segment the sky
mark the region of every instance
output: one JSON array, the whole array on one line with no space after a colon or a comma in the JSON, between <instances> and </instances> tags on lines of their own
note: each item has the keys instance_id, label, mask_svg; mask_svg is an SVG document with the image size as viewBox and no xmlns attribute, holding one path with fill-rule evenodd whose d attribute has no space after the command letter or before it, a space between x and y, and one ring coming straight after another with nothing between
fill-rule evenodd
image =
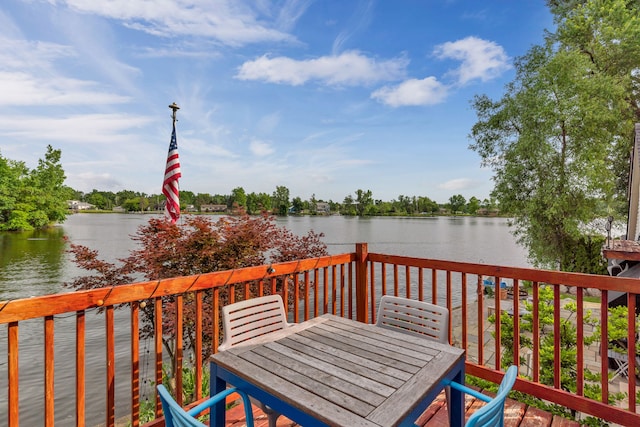
<instances>
[{"instance_id":1,"label":"sky","mask_svg":"<svg viewBox=\"0 0 640 427\"><path fill-rule=\"evenodd\" d=\"M477 94L499 99L514 76L513 61L543 40L544 30L553 30L553 19L543 0L280 0L3 0L0 9L0 156L36 167L49 145L61 151L67 186L85 192L130 190L160 195L172 127L170 103L178 104L176 129L181 168L180 188L196 193L229 194L238 186L249 192L272 194L278 185L288 187L291 197L339 202L358 190L371 191L374 199L389 201L402 196L423 196L444 204L454 195L487 199L493 187L492 170L482 167L480 156L469 148L471 128L478 120L470 102Z\"/></svg>"}]
</instances>

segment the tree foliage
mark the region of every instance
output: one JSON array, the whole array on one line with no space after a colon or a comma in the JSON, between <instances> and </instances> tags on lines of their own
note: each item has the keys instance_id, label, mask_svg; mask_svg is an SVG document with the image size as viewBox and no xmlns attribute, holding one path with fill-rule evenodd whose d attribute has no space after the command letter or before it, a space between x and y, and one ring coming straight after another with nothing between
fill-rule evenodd
<instances>
[{"instance_id":1,"label":"tree foliage","mask_svg":"<svg viewBox=\"0 0 640 427\"><path fill-rule=\"evenodd\" d=\"M38 166L34 169L29 171L24 162L14 161L0 157L0 231L8 231L31 230L45 227L57 222L61 222L65 219L68 212L67 200L71 197L72 191L64 185L65 177L64 171L60 163L61 150L54 150L49 144L44 159L39 159Z\"/></svg>"},{"instance_id":2,"label":"tree foliage","mask_svg":"<svg viewBox=\"0 0 640 427\"><path fill-rule=\"evenodd\" d=\"M100 260L98 252L84 246L71 243L70 250L77 265L91 273L76 279L65 285L76 290L84 290L128 284L138 280L155 280L213 272L266 264L270 262L282 262L328 255L326 246L320 239L324 236L311 231L305 236L297 236L285 228L277 226L273 217L266 215L254 217L246 215L222 217L215 222L208 217L185 215L180 223L174 224L163 218L152 218L146 225L140 226L133 238L138 244L137 249L132 250L127 258L120 259L118 264ZM175 334L175 309L173 297L165 297L163 307L163 343L173 361L174 355L172 338ZM184 308L184 326L185 346L193 350L195 346L195 304L189 304L194 296L186 293ZM153 336L154 304L149 303L141 309L144 316L143 338ZM211 351L211 337L207 335L203 337L203 357ZM211 310L204 309L202 314L205 324L212 324ZM228 301L227 288L220 292L220 304L224 305ZM205 293L204 305L210 307L212 295L211 291ZM286 286L294 286L285 277Z\"/></svg>"},{"instance_id":3,"label":"tree foliage","mask_svg":"<svg viewBox=\"0 0 640 427\"><path fill-rule=\"evenodd\" d=\"M530 259L537 265L571 271L602 273L605 266L591 259L568 259L570 251L594 241L584 232L584 225L596 218L602 218L624 205L625 196L622 183L627 175L634 119L638 119L637 101L633 76L639 61L622 57L640 48L640 38L629 39L625 33L630 25L638 26L638 6L621 0L606 2L591 0L583 2L554 2L558 29L555 34L548 34L545 46L533 46L528 53L515 61L515 79L507 85L505 95L496 102L481 94L472 101L479 119L472 129L473 149L481 156L483 165L493 168L495 185L492 195L499 201L501 209L513 213L516 237L528 248ZM584 248L583 254L594 253L590 248ZM625 44L625 48L613 49L619 43Z\"/></svg>"}]
</instances>

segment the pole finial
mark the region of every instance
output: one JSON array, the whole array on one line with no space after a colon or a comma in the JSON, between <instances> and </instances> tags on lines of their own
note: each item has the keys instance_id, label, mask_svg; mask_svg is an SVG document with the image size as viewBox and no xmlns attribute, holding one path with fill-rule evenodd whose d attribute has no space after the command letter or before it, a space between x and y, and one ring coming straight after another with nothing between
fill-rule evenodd
<instances>
[{"instance_id":1,"label":"pole finial","mask_svg":"<svg viewBox=\"0 0 640 427\"><path fill-rule=\"evenodd\" d=\"M176 112L181 108L174 102L168 106L169 108L173 110L172 116L174 123L176 120Z\"/></svg>"}]
</instances>

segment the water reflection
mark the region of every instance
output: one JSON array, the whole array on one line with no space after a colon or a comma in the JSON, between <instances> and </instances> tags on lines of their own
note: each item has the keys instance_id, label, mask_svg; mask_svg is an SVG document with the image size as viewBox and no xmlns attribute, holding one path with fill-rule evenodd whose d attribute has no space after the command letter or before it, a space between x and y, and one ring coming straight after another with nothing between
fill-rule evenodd
<instances>
[{"instance_id":1,"label":"water reflection","mask_svg":"<svg viewBox=\"0 0 640 427\"><path fill-rule=\"evenodd\" d=\"M60 292L65 258L65 243L63 239L64 233L62 227L53 227L48 229L25 232L8 232L0 233L0 295L0 300L7 300Z\"/></svg>"}]
</instances>

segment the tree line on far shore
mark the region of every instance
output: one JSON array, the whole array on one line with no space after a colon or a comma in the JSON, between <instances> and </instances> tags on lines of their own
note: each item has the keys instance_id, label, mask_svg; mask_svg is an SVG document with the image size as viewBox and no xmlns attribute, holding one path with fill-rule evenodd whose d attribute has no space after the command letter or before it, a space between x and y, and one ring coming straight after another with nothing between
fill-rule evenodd
<instances>
[{"instance_id":1,"label":"tree line on far shore","mask_svg":"<svg viewBox=\"0 0 640 427\"><path fill-rule=\"evenodd\" d=\"M97 210L112 211L116 208L126 212L159 211L164 210L165 196L161 194L149 194L128 190L115 192L94 190L87 194L64 185L65 173L60 161L62 153L49 145L44 157L33 170L29 170L23 162L0 157L0 231L23 231L43 228L53 224L63 222L70 211L69 201L75 200L87 203ZM342 203L317 199L314 193L307 201L298 196L291 198L289 188L278 185L273 193L248 193L241 187L234 188L229 195L213 195L182 190L180 194L181 210L185 212L245 212L251 215L267 212L279 215L300 214L320 215L333 214L360 216L391 215L428 215L445 213L460 214L496 214L498 210L495 199L481 200L472 196L468 201L460 194L451 196L448 203L440 204L424 196L401 196L391 201L375 200L371 191L358 189L353 195L347 195Z\"/></svg>"},{"instance_id":2,"label":"tree line on far shore","mask_svg":"<svg viewBox=\"0 0 640 427\"><path fill-rule=\"evenodd\" d=\"M321 215L326 214L337 214L359 216L436 214L441 213L466 214L495 214L499 211L495 199L487 199L481 200L472 196L468 201L460 194L450 196L448 203L440 204L425 196L409 196L399 195L397 199L386 201L374 198L371 190L355 190L354 195L348 194L341 203L317 198L314 193L309 199L303 199L299 196L290 197L290 190L285 186L277 186L273 193L247 193L243 187L236 187L227 195L200 193L180 190L181 211L208 212L214 211L231 212L240 209L252 215L267 211L278 215L299 214ZM116 192L94 190L90 193L74 192L74 199L85 202L100 210L110 210L118 206L127 212L155 211L164 209L164 195L153 195L127 190Z\"/></svg>"}]
</instances>

